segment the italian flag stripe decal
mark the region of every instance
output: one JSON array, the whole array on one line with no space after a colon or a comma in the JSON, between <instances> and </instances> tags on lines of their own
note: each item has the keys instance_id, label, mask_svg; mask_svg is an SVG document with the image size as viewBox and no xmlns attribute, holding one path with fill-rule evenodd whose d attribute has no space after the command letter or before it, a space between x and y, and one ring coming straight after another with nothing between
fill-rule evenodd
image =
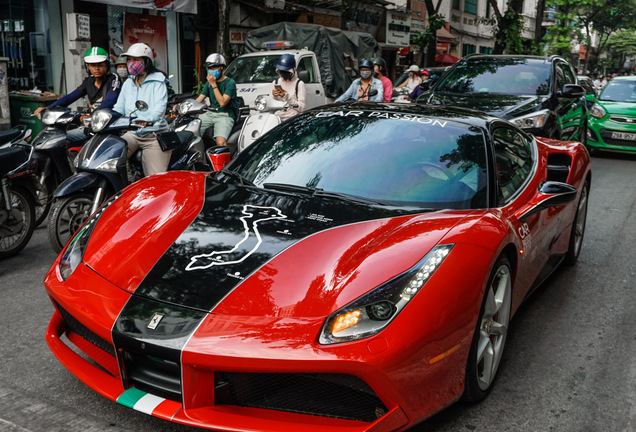
<instances>
[{"instance_id":1,"label":"italian flag stripe decal","mask_svg":"<svg viewBox=\"0 0 636 432\"><path fill-rule=\"evenodd\" d=\"M117 399L117 403L128 407L140 412L169 420L171 420L175 413L180 410L182 406L180 403L149 394L136 388L132 387L120 395Z\"/></svg>"}]
</instances>

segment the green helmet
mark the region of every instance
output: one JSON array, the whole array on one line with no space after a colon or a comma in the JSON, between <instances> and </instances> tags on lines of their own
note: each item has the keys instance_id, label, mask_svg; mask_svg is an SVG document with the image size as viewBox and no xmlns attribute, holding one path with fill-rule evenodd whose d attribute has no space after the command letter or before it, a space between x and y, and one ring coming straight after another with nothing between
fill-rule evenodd
<instances>
[{"instance_id":1,"label":"green helmet","mask_svg":"<svg viewBox=\"0 0 636 432\"><path fill-rule=\"evenodd\" d=\"M86 52L84 56L84 60L86 64L93 63L99 63L109 61L109 57L107 51L102 48L98 47L90 47Z\"/></svg>"}]
</instances>

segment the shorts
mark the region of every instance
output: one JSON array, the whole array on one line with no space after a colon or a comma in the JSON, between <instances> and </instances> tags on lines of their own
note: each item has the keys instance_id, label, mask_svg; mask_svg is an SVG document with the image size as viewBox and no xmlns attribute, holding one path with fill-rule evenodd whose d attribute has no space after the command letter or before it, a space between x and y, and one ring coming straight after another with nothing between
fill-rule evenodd
<instances>
[{"instance_id":1,"label":"shorts","mask_svg":"<svg viewBox=\"0 0 636 432\"><path fill-rule=\"evenodd\" d=\"M227 140L234 124L234 120L227 112L208 112L201 116L201 136L203 136L205 130L211 126L214 126L214 138L221 137Z\"/></svg>"}]
</instances>

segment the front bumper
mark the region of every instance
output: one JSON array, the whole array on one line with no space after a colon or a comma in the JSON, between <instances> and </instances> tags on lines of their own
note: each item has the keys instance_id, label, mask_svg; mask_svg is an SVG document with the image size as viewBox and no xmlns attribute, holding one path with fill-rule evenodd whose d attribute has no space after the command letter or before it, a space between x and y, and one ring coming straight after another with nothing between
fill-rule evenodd
<instances>
[{"instance_id":1,"label":"front bumper","mask_svg":"<svg viewBox=\"0 0 636 432\"><path fill-rule=\"evenodd\" d=\"M597 119L590 116L588 124L588 129L587 146L591 148L595 148L599 150L628 153L636 153L636 140L628 140L612 138L612 132L636 134L636 125L632 124L622 123L611 120L609 118Z\"/></svg>"}]
</instances>

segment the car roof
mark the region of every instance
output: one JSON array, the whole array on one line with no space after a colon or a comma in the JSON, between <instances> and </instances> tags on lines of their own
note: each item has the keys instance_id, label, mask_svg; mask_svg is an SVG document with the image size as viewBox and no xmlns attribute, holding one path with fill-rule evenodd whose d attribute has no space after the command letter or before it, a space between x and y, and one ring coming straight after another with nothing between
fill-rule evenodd
<instances>
[{"instance_id":1,"label":"car roof","mask_svg":"<svg viewBox=\"0 0 636 432\"><path fill-rule=\"evenodd\" d=\"M417 103L406 104L400 103L390 103L368 102L365 101L361 102L350 102L338 103L322 106L310 111L314 112L319 111L341 111L345 110L366 111L384 111L410 115L419 115L429 117L433 119L447 120L459 123L468 124L487 129L490 124L495 121L502 121L502 119L484 112L462 107L435 105L428 105Z\"/></svg>"},{"instance_id":2,"label":"car roof","mask_svg":"<svg viewBox=\"0 0 636 432\"><path fill-rule=\"evenodd\" d=\"M519 59L526 59L535 62L539 62L550 63L557 59L559 59L568 62L560 56L553 55L549 56L529 55L509 55L487 54L471 54L464 57L459 61L485 60L484 59L500 60Z\"/></svg>"}]
</instances>

